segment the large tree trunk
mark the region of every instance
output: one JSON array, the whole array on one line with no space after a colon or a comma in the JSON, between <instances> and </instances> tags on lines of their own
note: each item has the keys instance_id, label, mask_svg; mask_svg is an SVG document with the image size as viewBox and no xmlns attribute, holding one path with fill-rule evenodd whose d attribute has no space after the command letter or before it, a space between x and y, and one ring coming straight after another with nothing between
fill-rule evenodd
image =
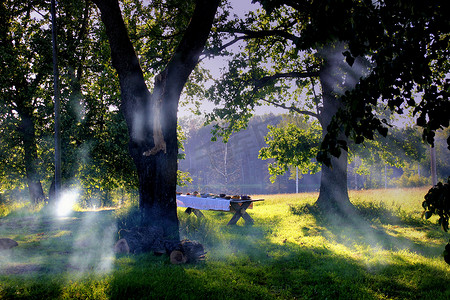
<instances>
[{"instance_id":1,"label":"large tree trunk","mask_svg":"<svg viewBox=\"0 0 450 300\"><path fill-rule=\"evenodd\" d=\"M323 211L344 214L352 213L354 208L349 199L347 181L347 171L348 153L343 149L339 157L332 156L331 161L331 166L322 165L322 169L319 196L316 203ZM323 129L323 138L327 133L327 128L336 112L344 105L340 98L336 93L336 87L342 83L343 74L341 69L338 66L336 59L341 53L340 46L331 50L328 49L324 51L324 62L319 75L322 88L323 108L320 117L320 122ZM348 140L344 133L340 133L339 139L347 142Z\"/></svg>"},{"instance_id":2,"label":"large tree trunk","mask_svg":"<svg viewBox=\"0 0 450 300\"><path fill-rule=\"evenodd\" d=\"M341 214L348 214L353 212L353 206L349 200L347 182L347 152L343 151L339 158L333 157L331 160L332 167L328 167L322 164L322 168L319 197L316 203L324 212L335 212Z\"/></svg>"},{"instance_id":3,"label":"large tree trunk","mask_svg":"<svg viewBox=\"0 0 450 300\"><path fill-rule=\"evenodd\" d=\"M156 77L153 93L148 91L139 62L127 33L117 0L93 0L99 8L110 44L113 67L118 71L122 98L121 109L127 123L130 137L129 150L136 166L139 180L140 208L145 226L161 226L164 231L165 238L171 240L179 240L176 198L177 161L178 146L177 141L177 111L180 94L190 74L196 65L200 54L203 49L210 31L220 0L196 0L196 7L189 25L182 39L170 61L163 72Z\"/></svg>"}]
</instances>

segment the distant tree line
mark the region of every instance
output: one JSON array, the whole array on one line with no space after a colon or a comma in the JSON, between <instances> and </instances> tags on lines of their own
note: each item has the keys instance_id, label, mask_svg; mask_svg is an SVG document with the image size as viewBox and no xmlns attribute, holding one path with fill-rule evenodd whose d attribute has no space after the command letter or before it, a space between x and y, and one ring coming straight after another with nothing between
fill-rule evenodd
<instances>
[{"instance_id":1,"label":"distant tree line","mask_svg":"<svg viewBox=\"0 0 450 300\"><path fill-rule=\"evenodd\" d=\"M198 117L181 118L180 124L187 137L184 143L185 158L179 162L179 169L188 173L193 181L184 186L178 186L178 192L191 192L195 191L216 193L247 194L294 193L296 189L296 169L291 165L282 172L274 170L270 171L270 166L277 162L276 158L262 159L260 150L268 147L267 139L274 129L285 127L295 122L295 126L311 127L311 123L300 116L292 117L292 114L276 115L269 114L253 116L250 120L246 129L232 134L225 144L222 140L211 141L213 125L203 126L202 118ZM359 189L431 186L430 149L421 139L421 131L418 127L392 128L387 137L378 136L375 141L369 142L358 148L351 154L348 166L348 189ZM298 192L318 190L320 183L320 168L315 167L317 163L313 155L310 163L299 170ZM444 180L446 175L450 173L450 154L446 148L445 131L439 131L436 136L435 145L437 156L437 175L440 180ZM305 148L311 149L318 146L312 143ZM288 134L292 135L291 129Z\"/></svg>"}]
</instances>

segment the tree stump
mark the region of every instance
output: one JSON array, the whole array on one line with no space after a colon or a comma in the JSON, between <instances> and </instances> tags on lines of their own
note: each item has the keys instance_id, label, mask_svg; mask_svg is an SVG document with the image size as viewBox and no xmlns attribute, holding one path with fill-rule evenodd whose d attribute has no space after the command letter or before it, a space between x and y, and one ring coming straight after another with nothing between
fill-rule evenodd
<instances>
[{"instance_id":1,"label":"tree stump","mask_svg":"<svg viewBox=\"0 0 450 300\"><path fill-rule=\"evenodd\" d=\"M206 253L202 244L196 241L184 240L180 241L181 251L186 257L186 262L196 262L196 261L205 259L205 257Z\"/></svg>"},{"instance_id":2,"label":"tree stump","mask_svg":"<svg viewBox=\"0 0 450 300\"><path fill-rule=\"evenodd\" d=\"M127 239L122 239L118 240L114 247L114 252L117 253L123 253L128 254L130 253L130 249L128 244L126 240Z\"/></svg>"},{"instance_id":3,"label":"tree stump","mask_svg":"<svg viewBox=\"0 0 450 300\"><path fill-rule=\"evenodd\" d=\"M187 262L187 258L182 252L178 250L175 250L170 253L170 262L173 264L183 264Z\"/></svg>"}]
</instances>

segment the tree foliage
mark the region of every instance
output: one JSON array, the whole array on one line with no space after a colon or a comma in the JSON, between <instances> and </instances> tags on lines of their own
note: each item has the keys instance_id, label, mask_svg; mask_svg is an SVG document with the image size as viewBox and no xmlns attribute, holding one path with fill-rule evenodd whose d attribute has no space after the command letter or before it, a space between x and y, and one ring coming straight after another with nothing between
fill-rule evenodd
<instances>
[{"instance_id":1,"label":"tree foliage","mask_svg":"<svg viewBox=\"0 0 450 300\"><path fill-rule=\"evenodd\" d=\"M450 176L445 184L438 182L438 184L429 190L425 197L425 201L423 201L422 205L424 209L423 215L427 220L434 214L439 216L438 222L442 229L447 233L449 229L450 207ZM444 250L443 255L445 262L450 265L450 240Z\"/></svg>"},{"instance_id":2,"label":"tree foliage","mask_svg":"<svg viewBox=\"0 0 450 300\"><path fill-rule=\"evenodd\" d=\"M334 1L266 1L308 7L305 11L311 18L302 35L306 40L311 39L321 43L336 39L347 42L349 49L344 53L350 66L357 57L367 56L374 67L369 76L360 80L354 89L348 92L343 99L348 104L337 115L323 144L323 150L329 150L340 145L331 141L335 140L336 130L344 126L346 134L357 142L361 142L365 138L372 139L374 131L378 131L384 135L387 129L385 120L378 118L372 109L379 103L383 103L388 108L401 114L405 107L412 107L417 118L417 125L423 127L423 137L432 145L436 129L448 127L450 110L450 82L446 75L449 71L450 22L446 13L449 7L447 1L438 0L428 1L363 1L338 0ZM324 26L324 20L335 20L332 26Z\"/></svg>"},{"instance_id":3,"label":"tree foliage","mask_svg":"<svg viewBox=\"0 0 450 300\"><path fill-rule=\"evenodd\" d=\"M320 165L314 159L318 152L321 139L321 129L317 122L305 123L304 118L298 118L294 124L288 121L282 123L277 126L268 125L269 131L265 138L268 147L263 147L260 151L259 158L264 159L274 158L275 162L268 165L269 172L272 176L270 181L274 182L276 176L284 174L290 167L299 168L301 174L305 174L309 172L313 174L320 170ZM302 126L302 123L307 125Z\"/></svg>"},{"instance_id":4,"label":"tree foliage","mask_svg":"<svg viewBox=\"0 0 450 300\"><path fill-rule=\"evenodd\" d=\"M449 228L450 208L450 178L449 176L447 183L440 182L435 186L429 190L425 196L425 200L423 201L422 206L425 210L423 214L426 219L428 219L434 214L439 216L439 224L444 231L448 232Z\"/></svg>"},{"instance_id":5,"label":"tree foliage","mask_svg":"<svg viewBox=\"0 0 450 300\"><path fill-rule=\"evenodd\" d=\"M267 13L267 17L257 18L250 14L248 20L254 27L245 26L241 23L225 30L236 35L235 40L247 40L258 37L266 37L267 45L259 49L277 49L279 58L298 62L287 54L289 49L297 49L294 54L300 51L310 51L340 41L348 45L342 52L348 65L352 66L361 58L366 58L371 67L370 72L363 78L356 78L356 88L346 91L342 99L346 104L335 117L322 144L318 159L328 164L330 154L339 155L339 148L346 148L347 144L340 141L339 132L344 129L345 134L358 143L366 139L373 139L375 130L385 136L388 129L387 120L378 117L374 110L380 102L387 108L400 114L408 107L412 107L419 126L423 128L423 136L429 143L433 143L435 131L448 126L450 110L449 93L450 82L446 76L449 70L449 55L450 23L447 16L448 2L440 0L426 1L362 1L344 0L322 1L296 0L260 0ZM251 66L243 64L249 68L243 73L255 74L254 70L247 73ZM257 72L264 75L265 68L259 68ZM254 58L258 56L258 48L254 48Z\"/></svg>"},{"instance_id":6,"label":"tree foliage","mask_svg":"<svg viewBox=\"0 0 450 300\"><path fill-rule=\"evenodd\" d=\"M8 181L17 183L17 178L9 175L14 174L22 179L26 179L30 197L34 203L41 202L44 198L41 182L42 166L39 160L39 155L42 150L38 142L46 130L38 130L38 125L46 118L47 104L45 100L48 81L51 70L51 44L46 43L50 36L50 31L45 28L46 22L45 18L34 18L35 9L43 8L43 1L37 1L33 4L26 1L3 1L0 5L0 67L2 71L0 75L0 103L2 107L0 114L2 120L0 124L2 133L1 141L2 147L13 149L17 155L10 155L6 153L0 157L3 171L1 175Z\"/></svg>"},{"instance_id":7,"label":"tree foliage","mask_svg":"<svg viewBox=\"0 0 450 300\"><path fill-rule=\"evenodd\" d=\"M57 33L60 75L62 128L62 176L65 187L76 184L82 188L83 197L89 197L96 193L109 193L112 189L121 188L130 191L138 187L136 171L128 151L128 135L126 123L120 111L120 91L116 72L110 63L111 55L104 27L92 2L80 0L74 1L60 0L57 4ZM54 179L53 102L50 8L46 1L5 1L1 4L0 87L0 101L2 105L0 112L0 176L2 180L2 189L11 190L23 188L23 181L26 177L25 159L31 157L46 192ZM180 39L192 11L192 4L185 1L154 1L150 2L128 1L124 3L124 18L130 29L130 34L136 47L141 51L141 61L146 69L146 78L151 79L170 58L170 53ZM36 138L36 157L25 154L22 130L22 111L31 112ZM17 110L18 104L26 109Z\"/></svg>"}]
</instances>

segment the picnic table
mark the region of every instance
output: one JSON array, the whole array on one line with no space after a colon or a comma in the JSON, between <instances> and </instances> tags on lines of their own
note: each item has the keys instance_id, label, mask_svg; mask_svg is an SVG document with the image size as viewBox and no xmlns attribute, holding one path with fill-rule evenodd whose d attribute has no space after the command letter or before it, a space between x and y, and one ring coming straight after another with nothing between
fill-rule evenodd
<instances>
[{"instance_id":1,"label":"picnic table","mask_svg":"<svg viewBox=\"0 0 450 300\"><path fill-rule=\"evenodd\" d=\"M200 197L188 195L177 195L177 207L186 207L185 212L189 214L194 213L198 217L204 217L203 213L199 210L229 211L234 213L227 225L235 225L240 218L244 218L245 224L250 225L254 224L254 221L251 217L247 212L247 209L252 209L253 205L253 202L260 201L264 201L264 199L234 199L214 198L210 198Z\"/></svg>"}]
</instances>

